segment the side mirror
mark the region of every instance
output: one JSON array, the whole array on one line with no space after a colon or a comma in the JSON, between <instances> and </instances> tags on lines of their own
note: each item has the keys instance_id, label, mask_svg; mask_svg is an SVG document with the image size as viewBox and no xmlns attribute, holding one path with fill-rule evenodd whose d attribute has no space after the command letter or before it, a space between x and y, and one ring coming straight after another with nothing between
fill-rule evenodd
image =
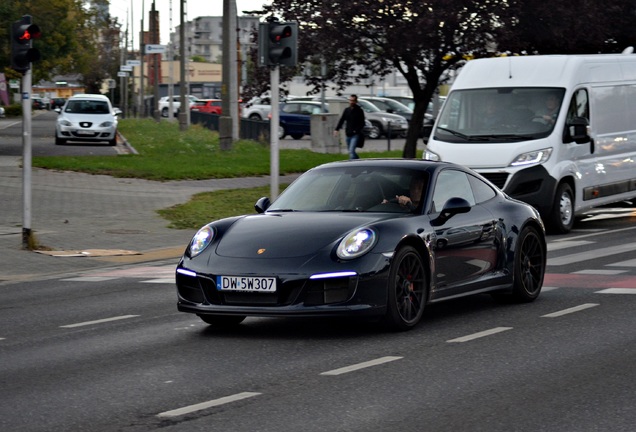
<instances>
[{"instance_id":1,"label":"side mirror","mask_svg":"<svg viewBox=\"0 0 636 432\"><path fill-rule=\"evenodd\" d=\"M59 114L62 112L61 108L54 108L54 111Z\"/></svg>"},{"instance_id":2,"label":"side mirror","mask_svg":"<svg viewBox=\"0 0 636 432\"><path fill-rule=\"evenodd\" d=\"M121 114L122 114L122 110L116 107L114 108L113 109L113 113L116 117L117 116Z\"/></svg>"},{"instance_id":3,"label":"side mirror","mask_svg":"<svg viewBox=\"0 0 636 432\"><path fill-rule=\"evenodd\" d=\"M568 143L573 141L578 144L584 144L590 142L591 139L589 133L589 122L586 118L582 117L575 117L568 122L566 126L567 128L567 134L569 139Z\"/></svg>"},{"instance_id":4,"label":"side mirror","mask_svg":"<svg viewBox=\"0 0 636 432\"><path fill-rule=\"evenodd\" d=\"M267 197L262 197L257 200L257 201L254 206L255 210L259 213L264 213L269 207L271 203L269 198Z\"/></svg>"},{"instance_id":5,"label":"side mirror","mask_svg":"<svg viewBox=\"0 0 636 432\"><path fill-rule=\"evenodd\" d=\"M452 197L445 203L438 217L432 221L433 226L437 226L442 225L452 217L457 214L465 213L469 212L471 207L468 201L462 198L456 197Z\"/></svg>"}]
</instances>

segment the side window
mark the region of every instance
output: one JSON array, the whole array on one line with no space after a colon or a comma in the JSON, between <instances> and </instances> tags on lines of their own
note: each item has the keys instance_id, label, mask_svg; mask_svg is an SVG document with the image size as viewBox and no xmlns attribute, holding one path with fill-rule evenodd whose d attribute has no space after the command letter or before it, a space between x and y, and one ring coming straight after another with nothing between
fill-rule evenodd
<instances>
[{"instance_id":1,"label":"side window","mask_svg":"<svg viewBox=\"0 0 636 432\"><path fill-rule=\"evenodd\" d=\"M495 197L496 193L490 186L475 176L469 175L468 178L471 185L472 189L475 199L476 204L480 204L489 200Z\"/></svg>"},{"instance_id":2,"label":"side window","mask_svg":"<svg viewBox=\"0 0 636 432\"><path fill-rule=\"evenodd\" d=\"M578 89L574 94L570 103L567 116L567 120L571 120L575 117L583 117L590 120L589 111L589 105L588 94L586 89Z\"/></svg>"},{"instance_id":3,"label":"side window","mask_svg":"<svg viewBox=\"0 0 636 432\"><path fill-rule=\"evenodd\" d=\"M448 169L441 172L438 176L433 193L433 211L437 212L441 211L444 205L450 198L457 197L465 199L471 206L475 205L475 199L468 176L464 172Z\"/></svg>"}]
</instances>

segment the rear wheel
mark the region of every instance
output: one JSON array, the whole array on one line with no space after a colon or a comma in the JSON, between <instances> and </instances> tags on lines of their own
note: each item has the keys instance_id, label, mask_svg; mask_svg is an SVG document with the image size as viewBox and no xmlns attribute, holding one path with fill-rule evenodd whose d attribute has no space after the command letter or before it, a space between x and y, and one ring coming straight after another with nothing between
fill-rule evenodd
<instances>
[{"instance_id":1,"label":"rear wheel","mask_svg":"<svg viewBox=\"0 0 636 432\"><path fill-rule=\"evenodd\" d=\"M238 325L245 320L246 316L240 316L228 315L230 316L222 315L198 315L201 320L208 324L220 327L233 327Z\"/></svg>"},{"instance_id":2,"label":"rear wheel","mask_svg":"<svg viewBox=\"0 0 636 432\"><path fill-rule=\"evenodd\" d=\"M416 249L410 246L406 246L397 251L394 257L389 271L387 309L385 320L387 326L394 330L402 331L409 330L421 320L427 299L428 282L423 262Z\"/></svg>"},{"instance_id":3,"label":"rear wheel","mask_svg":"<svg viewBox=\"0 0 636 432\"><path fill-rule=\"evenodd\" d=\"M279 129L278 135L279 139L284 139L287 134L287 133L284 126L283 125L279 125Z\"/></svg>"},{"instance_id":4,"label":"rear wheel","mask_svg":"<svg viewBox=\"0 0 636 432\"><path fill-rule=\"evenodd\" d=\"M261 115L255 114L251 114L249 117L250 120L262 120L260 116Z\"/></svg>"},{"instance_id":5,"label":"rear wheel","mask_svg":"<svg viewBox=\"0 0 636 432\"><path fill-rule=\"evenodd\" d=\"M302 138L305 135L301 134L292 134L291 136L292 138L297 140Z\"/></svg>"},{"instance_id":6,"label":"rear wheel","mask_svg":"<svg viewBox=\"0 0 636 432\"><path fill-rule=\"evenodd\" d=\"M169 111L167 107L164 107L161 111L161 116L164 117L168 117L169 113Z\"/></svg>"},{"instance_id":7,"label":"rear wheel","mask_svg":"<svg viewBox=\"0 0 636 432\"><path fill-rule=\"evenodd\" d=\"M567 233L572 229L575 220L574 215L574 194L568 183L561 183L558 187L555 196L552 208L552 212L547 219L546 223L550 231L554 233Z\"/></svg>"},{"instance_id":8,"label":"rear wheel","mask_svg":"<svg viewBox=\"0 0 636 432\"><path fill-rule=\"evenodd\" d=\"M524 303L533 301L539 296L543 282L546 264L546 259L547 253L540 235L537 229L533 227L527 227L523 229L518 238L515 250L514 261L513 287L511 293L493 293L492 295L495 299L502 300L511 300L517 302Z\"/></svg>"}]
</instances>

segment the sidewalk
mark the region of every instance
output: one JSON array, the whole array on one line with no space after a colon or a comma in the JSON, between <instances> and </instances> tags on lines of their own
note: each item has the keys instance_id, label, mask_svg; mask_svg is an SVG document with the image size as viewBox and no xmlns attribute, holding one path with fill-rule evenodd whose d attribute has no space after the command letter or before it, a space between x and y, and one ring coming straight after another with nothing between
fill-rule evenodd
<instances>
[{"instance_id":1,"label":"sidewalk","mask_svg":"<svg viewBox=\"0 0 636 432\"><path fill-rule=\"evenodd\" d=\"M38 278L136 262L171 260L176 264L193 234L194 230L179 230L167 228L168 222L157 214L156 210L187 202L196 193L225 189L246 188L270 185L270 176L213 180L157 182L137 179L121 179L101 175L33 169L31 179L31 229L39 244L55 250L41 253L22 249L22 230L24 214L23 175L19 157L0 157L0 286L5 282ZM310 140L281 140L281 148L310 148ZM363 150L387 150L386 140L367 141ZM392 149L401 148L404 140L392 140ZM282 176L280 182L289 182L297 176ZM61 254L65 256L52 256L47 253Z\"/></svg>"}]
</instances>

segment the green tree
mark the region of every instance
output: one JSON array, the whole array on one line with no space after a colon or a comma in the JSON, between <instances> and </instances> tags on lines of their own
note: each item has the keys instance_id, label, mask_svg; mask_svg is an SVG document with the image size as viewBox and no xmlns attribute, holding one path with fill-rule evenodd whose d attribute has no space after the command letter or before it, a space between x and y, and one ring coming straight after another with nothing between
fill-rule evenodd
<instances>
[{"instance_id":1,"label":"green tree","mask_svg":"<svg viewBox=\"0 0 636 432\"><path fill-rule=\"evenodd\" d=\"M449 71L457 67L467 58L491 55L499 34L506 29L509 11L508 2L504 0L457 0L453 1L443 0L424 1L410 0L354 0L325 2L321 0L274 0L271 6L263 8L285 20L298 21L300 28L299 54L301 59L322 58L328 65L328 79L336 85L335 89L339 91L372 75L384 76L396 69L404 76L413 95L415 103L412 125L422 124L427 107L440 83L447 79ZM419 127L410 127L402 156L409 158L415 158ZM323 85L320 77L307 77L317 90Z\"/></svg>"},{"instance_id":2,"label":"green tree","mask_svg":"<svg viewBox=\"0 0 636 432\"><path fill-rule=\"evenodd\" d=\"M12 23L24 15L31 15L34 21L41 29L42 37L34 42L41 55L41 60L32 64L33 82L50 78L53 74L79 73L86 80L85 84L91 89L97 80L116 75L119 63L118 23L102 12L109 0L92 0L90 9L86 7L87 1L77 0L32 0L27 2L15 0L1 0L0 5L0 64L9 77L20 76L10 69L10 55L11 47L8 32Z\"/></svg>"}]
</instances>

